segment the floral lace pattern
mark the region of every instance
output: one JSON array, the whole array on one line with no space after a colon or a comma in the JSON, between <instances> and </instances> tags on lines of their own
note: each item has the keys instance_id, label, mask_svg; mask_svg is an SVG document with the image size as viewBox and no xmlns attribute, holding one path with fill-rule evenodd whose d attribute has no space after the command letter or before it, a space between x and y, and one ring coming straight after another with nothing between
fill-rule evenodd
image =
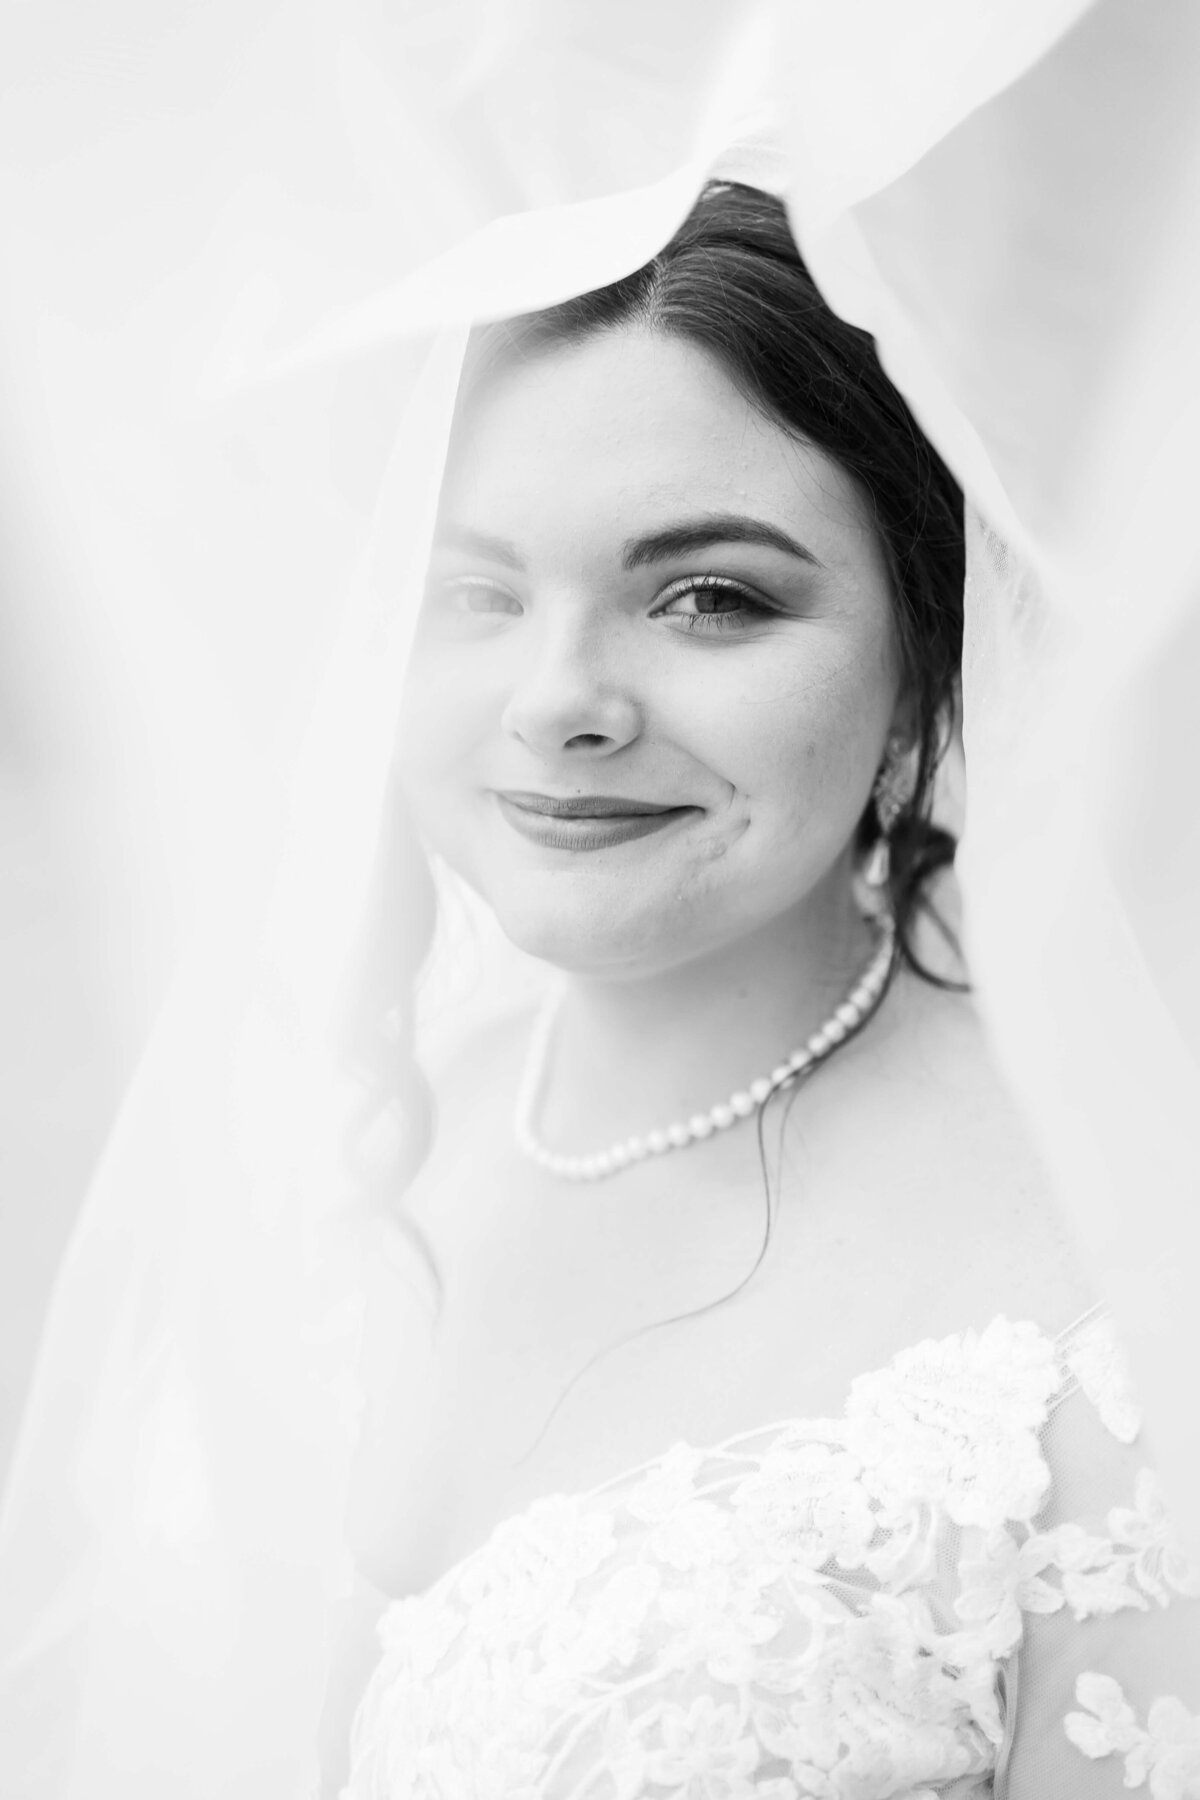
<instances>
[{"instance_id":1,"label":"floral lace pattern","mask_svg":"<svg viewBox=\"0 0 1200 1800\"><path fill-rule=\"evenodd\" d=\"M1128 1363L1111 1318L1105 1313L1090 1320L1074 1338L1064 1360L1106 1427L1118 1441L1128 1444L1135 1441L1141 1429L1141 1413L1134 1394Z\"/></svg>"},{"instance_id":2,"label":"floral lace pattern","mask_svg":"<svg viewBox=\"0 0 1200 1800\"><path fill-rule=\"evenodd\" d=\"M1200 1716L1190 1712L1174 1697L1159 1698L1150 1706L1146 1728L1141 1727L1118 1682L1107 1676L1092 1673L1081 1676L1076 1685L1076 1700L1085 1711L1068 1714L1065 1724L1068 1737L1085 1755L1093 1759L1119 1753L1124 1759L1124 1786L1133 1789L1148 1786L1152 1800L1195 1800L1200 1794Z\"/></svg>"},{"instance_id":3,"label":"floral lace pattern","mask_svg":"<svg viewBox=\"0 0 1200 1800\"><path fill-rule=\"evenodd\" d=\"M421 1595L392 1604L381 1623L382 1656L356 1718L347 1800L492 1800L925 1800L995 1770L1006 1733L1001 1674L1031 1615L1066 1612L1076 1620L1159 1607L1200 1587L1174 1540L1150 1471L1096 1529L1037 1526L1051 1480L1041 1439L1055 1399L1078 1382L1120 1437L1129 1418L1097 1370L1106 1365L1098 1336L1081 1366L1034 1325L997 1318L986 1329L916 1346L852 1384L841 1418L782 1423L705 1450L679 1443L652 1464L585 1494L547 1496L496 1528L488 1542ZM1157 1800L1191 1795L1198 1727L1176 1702L1156 1702L1144 1732L1104 1676L1086 1675L1066 1727L1069 1741L1091 1758L1119 1752Z\"/></svg>"}]
</instances>

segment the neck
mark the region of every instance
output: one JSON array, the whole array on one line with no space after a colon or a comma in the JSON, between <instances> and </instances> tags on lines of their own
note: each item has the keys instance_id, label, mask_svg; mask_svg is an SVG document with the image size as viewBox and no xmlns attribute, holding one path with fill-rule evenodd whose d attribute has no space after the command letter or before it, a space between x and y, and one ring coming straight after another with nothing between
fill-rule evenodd
<instances>
[{"instance_id":1,"label":"neck","mask_svg":"<svg viewBox=\"0 0 1200 1800\"><path fill-rule=\"evenodd\" d=\"M659 1123L705 1109L759 1075L766 1075L821 1024L861 974L873 947L872 930L859 913L847 879L843 879L810 896L804 904L745 937L688 962L635 979L570 978L555 1023L539 1115L540 1130L555 1147L582 1152Z\"/></svg>"}]
</instances>

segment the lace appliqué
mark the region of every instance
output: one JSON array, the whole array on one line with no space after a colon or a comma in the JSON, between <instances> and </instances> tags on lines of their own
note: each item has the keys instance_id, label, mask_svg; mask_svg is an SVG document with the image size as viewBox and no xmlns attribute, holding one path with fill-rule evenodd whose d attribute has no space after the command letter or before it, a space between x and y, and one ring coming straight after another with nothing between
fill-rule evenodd
<instances>
[{"instance_id":1,"label":"lace appliqu\u00e9","mask_svg":"<svg viewBox=\"0 0 1200 1800\"><path fill-rule=\"evenodd\" d=\"M916 1497L940 1505L956 1525L994 1526L1009 1518L1032 1518L1046 1494L1050 1478L1038 1435L1047 1415L1049 1400L1062 1383L1054 1345L1031 1323L1014 1324L1000 1316L981 1334L971 1332L939 1342L927 1341L901 1353L886 1369L854 1380L846 1408L847 1444L863 1460L865 1487L891 1513L903 1513Z\"/></svg>"},{"instance_id":2,"label":"lace appliqu\u00e9","mask_svg":"<svg viewBox=\"0 0 1200 1800\"><path fill-rule=\"evenodd\" d=\"M947 1785L991 1773L1006 1733L999 1674L1031 1615L1069 1609L1080 1619L1198 1591L1171 1533L1151 1474L1140 1476L1130 1506L1111 1508L1102 1531L1036 1529L1050 1479L1040 1436L1067 1372L1055 1345L1033 1326L998 1318L986 1330L921 1344L853 1383L842 1418L787 1422L704 1451L680 1443L650 1465L583 1495L546 1497L496 1529L488 1543L421 1595L388 1608L381 1632L383 1655L356 1719L347 1800L470 1793L483 1800L640 1800L647 1789L675 1800L930 1800Z\"/></svg>"},{"instance_id":3,"label":"lace appliqu\u00e9","mask_svg":"<svg viewBox=\"0 0 1200 1800\"><path fill-rule=\"evenodd\" d=\"M1146 1726L1142 1728L1119 1683L1109 1676L1089 1672L1077 1679L1075 1699L1086 1710L1068 1714L1064 1724L1068 1738L1086 1756L1095 1760L1116 1754L1124 1758L1124 1785L1133 1790L1147 1785L1153 1800L1200 1800L1200 1715L1191 1713L1174 1697L1157 1698L1149 1708Z\"/></svg>"},{"instance_id":4,"label":"lace appliqu\u00e9","mask_svg":"<svg viewBox=\"0 0 1200 1800\"><path fill-rule=\"evenodd\" d=\"M832 1560L847 1568L866 1566L877 1531L877 1518L863 1483L863 1465L857 1457L831 1444L789 1441L787 1434L763 1456L759 1469L736 1487L731 1498L734 1511L773 1559L795 1573L817 1571Z\"/></svg>"},{"instance_id":5,"label":"lace appliqu\u00e9","mask_svg":"<svg viewBox=\"0 0 1200 1800\"><path fill-rule=\"evenodd\" d=\"M1009 1655L1022 1638L1024 1613L1047 1614L1068 1607L1078 1622L1127 1609L1148 1610L1152 1602L1165 1607L1174 1595L1200 1596L1200 1573L1193 1568L1177 1539L1164 1506L1155 1473L1147 1468L1137 1476L1132 1506L1109 1510L1106 1534L1090 1533L1072 1522L1044 1532L1030 1531L1024 1538L1003 1527L972 1536L965 1545L961 1566L963 1589L955 1605L959 1617L982 1632L993 1655Z\"/></svg>"},{"instance_id":6,"label":"lace appliqu\u00e9","mask_svg":"<svg viewBox=\"0 0 1200 1800\"><path fill-rule=\"evenodd\" d=\"M1132 1444L1140 1433L1142 1422L1140 1409L1134 1393L1128 1362L1111 1317L1103 1313L1087 1323L1074 1337L1065 1355L1067 1365L1104 1425L1119 1442Z\"/></svg>"}]
</instances>

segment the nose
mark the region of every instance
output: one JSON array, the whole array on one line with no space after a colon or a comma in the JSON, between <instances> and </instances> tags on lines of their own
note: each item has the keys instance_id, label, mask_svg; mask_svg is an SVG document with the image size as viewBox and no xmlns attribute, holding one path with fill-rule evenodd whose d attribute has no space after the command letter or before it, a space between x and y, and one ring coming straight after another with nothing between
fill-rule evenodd
<instances>
[{"instance_id":1,"label":"nose","mask_svg":"<svg viewBox=\"0 0 1200 1800\"><path fill-rule=\"evenodd\" d=\"M617 630L610 622L559 618L525 640L522 659L502 715L502 728L540 756L558 756L564 751L591 757L610 755L632 742L642 730L642 707L628 661L615 641Z\"/></svg>"}]
</instances>

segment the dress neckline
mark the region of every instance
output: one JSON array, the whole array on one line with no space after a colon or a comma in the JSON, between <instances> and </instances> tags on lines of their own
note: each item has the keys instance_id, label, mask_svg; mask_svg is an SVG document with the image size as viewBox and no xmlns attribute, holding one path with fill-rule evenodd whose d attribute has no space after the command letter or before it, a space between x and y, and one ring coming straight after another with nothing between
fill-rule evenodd
<instances>
[{"instance_id":1,"label":"dress neckline","mask_svg":"<svg viewBox=\"0 0 1200 1800\"><path fill-rule=\"evenodd\" d=\"M799 1432L825 1426L833 1429L843 1423L850 1394L848 1389L839 1414L803 1416L789 1415L735 1432L717 1441L698 1445L686 1439L676 1439L661 1451L586 1488L544 1490L518 1509L501 1516L477 1545L453 1561L429 1583L402 1599L420 1600L431 1597L495 1545L498 1538L542 1507L568 1503L582 1506L660 1469L671 1456L682 1453L706 1459L718 1459L735 1451L738 1446L760 1438L774 1438L786 1432ZM893 1368L898 1361L926 1347L960 1342L973 1335L977 1340L999 1323L1030 1326L1049 1342L1061 1365L1067 1345L1091 1324L1112 1315L1107 1302L1094 1303L1051 1338L1035 1320L1010 1321L1003 1311L995 1313L983 1326L970 1325L937 1338L929 1336L902 1345L874 1368L852 1378L852 1383ZM1048 1413L1073 1391L1070 1372L1064 1369L1062 1383L1050 1402Z\"/></svg>"},{"instance_id":2,"label":"dress neckline","mask_svg":"<svg viewBox=\"0 0 1200 1800\"><path fill-rule=\"evenodd\" d=\"M716 1457L750 1440L791 1430L800 1430L839 1421L844 1413L828 1415L790 1415L743 1429L716 1441L700 1445L679 1438L661 1452L610 1477L591 1488L544 1496L548 1498L567 1498L590 1499L656 1468L674 1451L682 1449L697 1455ZM973 1333L978 1337L998 1322L1008 1319L1007 1313L997 1312L982 1326L967 1326L938 1338L926 1337L902 1345L874 1369L861 1372L865 1377L891 1367L900 1359L926 1346L960 1340ZM1104 1302L1096 1302L1048 1341L1057 1352L1091 1322L1110 1311ZM1015 1324L1032 1324L1043 1336L1047 1336L1035 1320L1011 1321Z\"/></svg>"}]
</instances>

